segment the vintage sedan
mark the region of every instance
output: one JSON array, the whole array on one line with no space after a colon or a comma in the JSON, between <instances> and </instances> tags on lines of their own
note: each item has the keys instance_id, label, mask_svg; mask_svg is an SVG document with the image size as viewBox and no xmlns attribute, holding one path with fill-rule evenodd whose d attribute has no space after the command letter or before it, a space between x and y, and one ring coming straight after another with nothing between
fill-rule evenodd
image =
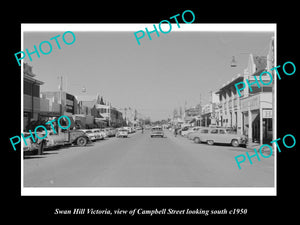
<instances>
[{"instance_id":1,"label":"vintage sedan","mask_svg":"<svg viewBox=\"0 0 300 225\"><path fill-rule=\"evenodd\" d=\"M156 127L152 127L151 130L150 136L151 138L154 137L162 137L162 138L164 137L164 133L162 127L160 126L154 126Z\"/></svg>"},{"instance_id":2,"label":"vintage sedan","mask_svg":"<svg viewBox=\"0 0 300 225\"><path fill-rule=\"evenodd\" d=\"M189 127L187 130L183 131L182 129L181 134L183 136L189 138L189 135L192 133L199 131L200 127L201 128L203 127L197 126L193 127Z\"/></svg>"},{"instance_id":3,"label":"vintage sedan","mask_svg":"<svg viewBox=\"0 0 300 225\"><path fill-rule=\"evenodd\" d=\"M127 139L128 135L128 130L123 128L122 128L118 129L118 130L116 134L116 137L124 137L122 138L126 137Z\"/></svg>"},{"instance_id":4,"label":"vintage sedan","mask_svg":"<svg viewBox=\"0 0 300 225\"><path fill-rule=\"evenodd\" d=\"M117 130L114 128L109 128L107 129L108 133L108 137L115 137L116 136Z\"/></svg>"},{"instance_id":5,"label":"vintage sedan","mask_svg":"<svg viewBox=\"0 0 300 225\"><path fill-rule=\"evenodd\" d=\"M190 140L194 140L195 142L195 140L199 142L200 140L199 134L200 135L202 133L208 133L208 132L210 128L208 127L199 127L199 129L193 132L188 133L187 138Z\"/></svg>"},{"instance_id":6,"label":"vintage sedan","mask_svg":"<svg viewBox=\"0 0 300 225\"><path fill-rule=\"evenodd\" d=\"M91 141L96 141L96 136L97 136L92 130L88 129L80 129L80 131L82 131L88 136Z\"/></svg>"},{"instance_id":7,"label":"vintage sedan","mask_svg":"<svg viewBox=\"0 0 300 225\"><path fill-rule=\"evenodd\" d=\"M198 143L202 142L206 142L207 144L212 145L215 143L227 144L231 144L232 146L237 147L241 145L246 145L247 141L247 137L244 135L240 135L233 132L227 129L223 128L210 128L209 130L205 131L205 129L202 130L197 137L194 137L194 142Z\"/></svg>"},{"instance_id":8,"label":"vintage sedan","mask_svg":"<svg viewBox=\"0 0 300 225\"><path fill-rule=\"evenodd\" d=\"M96 128L90 130L93 132L96 139L97 140L103 140L104 139L104 135L101 131L100 129Z\"/></svg>"}]
</instances>

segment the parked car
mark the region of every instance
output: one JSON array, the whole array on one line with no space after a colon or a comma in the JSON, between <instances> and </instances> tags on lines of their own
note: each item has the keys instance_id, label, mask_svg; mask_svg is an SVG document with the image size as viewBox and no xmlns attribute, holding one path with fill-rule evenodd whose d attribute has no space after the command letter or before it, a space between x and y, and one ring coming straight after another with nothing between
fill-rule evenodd
<instances>
[{"instance_id":1,"label":"parked car","mask_svg":"<svg viewBox=\"0 0 300 225\"><path fill-rule=\"evenodd\" d=\"M185 137L187 137L189 133L191 133L197 131L201 128L200 126L196 126L194 127L186 127L181 131L181 135Z\"/></svg>"},{"instance_id":2,"label":"parked car","mask_svg":"<svg viewBox=\"0 0 300 225\"><path fill-rule=\"evenodd\" d=\"M132 127L124 127L124 129L127 129L129 134L136 132L134 131L136 130Z\"/></svg>"},{"instance_id":3,"label":"parked car","mask_svg":"<svg viewBox=\"0 0 300 225\"><path fill-rule=\"evenodd\" d=\"M244 135L239 135L229 130L226 130L226 128L212 128L208 129L201 129L198 136L194 137L194 142L198 143L202 142L206 142L207 144L212 145L215 143L227 144L231 144L232 146L237 147L241 145L246 145L247 141L247 137Z\"/></svg>"},{"instance_id":4,"label":"parked car","mask_svg":"<svg viewBox=\"0 0 300 225\"><path fill-rule=\"evenodd\" d=\"M150 136L151 138L153 137L158 137L156 136L161 137L163 138L164 136L164 132L161 126L156 126L151 128Z\"/></svg>"},{"instance_id":5,"label":"parked car","mask_svg":"<svg viewBox=\"0 0 300 225\"><path fill-rule=\"evenodd\" d=\"M198 129L194 131L187 134L187 138L190 140L194 140L194 138L198 136L201 132L209 132L207 131L211 128L205 127L198 127ZM203 130L205 131L202 131Z\"/></svg>"},{"instance_id":6,"label":"parked car","mask_svg":"<svg viewBox=\"0 0 300 225\"><path fill-rule=\"evenodd\" d=\"M37 139L35 136L35 142L31 140L33 139L30 138L26 139L26 145L25 143L24 141L23 147L23 151L33 151L38 150L39 140L41 139ZM29 132L23 132L23 134L25 138L31 135ZM44 135L40 135L39 134L37 135L42 136Z\"/></svg>"},{"instance_id":7,"label":"parked car","mask_svg":"<svg viewBox=\"0 0 300 225\"><path fill-rule=\"evenodd\" d=\"M104 138L108 137L107 134L108 136L108 131L104 129L100 129L100 131L104 137Z\"/></svg>"},{"instance_id":8,"label":"parked car","mask_svg":"<svg viewBox=\"0 0 300 225\"><path fill-rule=\"evenodd\" d=\"M92 130L88 129L80 129L80 131L82 131L88 136L91 141L96 141L96 135Z\"/></svg>"},{"instance_id":9,"label":"parked car","mask_svg":"<svg viewBox=\"0 0 300 225\"><path fill-rule=\"evenodd\" d=\"M117 130L114 128L109 128L108 131L108 137L115 137L116 135Z\"/></svg>"},{"instance_id":10,"label":"parked car","mask_svg":"<svg viewBox=\"0 0 300 225\"><path fill-rule=\"evenodd\" d=\"M90 140L90 139L83 131L77 130L63 130L59 128L59 129L55 134L52 130L48 130L48 134L46 138L41 140L36 138L34 143L30 138L26 140L27 146L24 143L24 151L37 151L38 154L43 154L43 150L49 148L58 147L66 145L75 144L79 146L85 146ZM29 136L29 132L24 132L25 137ZM43 136L45 134L38 134L39 136Z\"/></svg>"},{"instance_id":11,"label":"parked car","mask_svg":"<svg viewBox=\"0 0 300 225\"><path fill-rule=\"evenodd\" d=\"M178 131L180 135L184 136L187 132L188 134L188 132L190 128L189 126L185 126L183 127Z\"/></svg>"},{"instance_id":12,"label":"parked car","mask_svg":"<svg viewBox=\"0 0 300 225\"><path fill-rule=\"evenodd\" d=\"M128 130L123 128L121 128L117 130L116 137L126 137L127 139L128 135Z\"/></svg>"},{"instance_id":13,"label":"parked car","mask_svg":"<svg viewBox=\"0 0 300 225\"><path fill-rule=\"evenodd\" d=\"M90 130L93 132L96 139L97 140L103 140L104 139L104 135L103 131L102 133L100 129L96 128Z\"/></svg>"},{"instance_id":14,"label":"parked car","mask_svg":"<svg viewBox=\"0 0 300 225\"><path fill-rule=\"evenodd\" d=\"M204 128L202 128L195 132L193 132L188 135L188 139L192 140L196 143L200 143L201 141L200 136L204 134L207 134L209 132L210 128L206 127Z\"/></svg>"}]
</instances>

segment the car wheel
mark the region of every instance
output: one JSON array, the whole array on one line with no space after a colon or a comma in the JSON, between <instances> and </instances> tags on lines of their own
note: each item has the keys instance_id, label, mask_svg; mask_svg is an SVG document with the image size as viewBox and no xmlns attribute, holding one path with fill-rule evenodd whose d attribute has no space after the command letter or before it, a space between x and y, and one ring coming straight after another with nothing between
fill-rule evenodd
<instances>
[{"instance_id":1,"label":"car wheel","mask_svg":"<svg viewBox=\"0 0 300 225\"><path fill-rule=\"evenodd\" d=\"M207 144L212 145L214 144L214 141L212 140L207 140Z\"/></svg>"},{"instance_id":2,"label":"car wheel","mask_svg":"<svg viewBox=\"0 0 300 225\"><path fill-rule=\"evenodd\" d=\"M239 145L239 143L237 139L233 139L231 142L231 145L234 147L238 147Z\"/></svg>"},{"instance_id":3,"label":"car wheel","mask_svg":"<svg viewBox=\"0 0 300 225\"><path fill-rule=\"evenodd\" d=\"M200 138L199 137L195 137L194 140L195 143L200 143Z\"/></svg>"},{"instance_id":4,"label":"car wheel","mask_svg":"<svg viewBox=\"0 0 300 225\"><path fill-rule=\"evenodd\" d=\"M87 139L84 137L79 137L76 142L78 146L85 146L87 143Z\"/></svg>"}]
</instances>

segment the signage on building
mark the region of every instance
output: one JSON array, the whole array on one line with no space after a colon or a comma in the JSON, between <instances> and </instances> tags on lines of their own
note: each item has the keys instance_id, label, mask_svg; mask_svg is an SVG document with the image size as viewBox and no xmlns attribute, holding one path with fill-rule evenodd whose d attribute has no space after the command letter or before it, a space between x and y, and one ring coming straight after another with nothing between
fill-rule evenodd
<instances>
[{"instance_id":1,"label":"signage on building","mask_svg":"<svg viewBox=\"0 0 300 225\"><path fill-rule=\"evenodd\" d=\"M273 118L272 113L272 109L266 109L268 110L264 109L262 112L262 118Z\"/></svg>"},{"instance_id":2,"label":"signage on building","mask_svg":"<svg viewBox=\"0 0 300 225\"><path fill-rule=\"evenodd\" d=\"M68 112L74 114L74 96L67 93L66 94L66 112Z\"/></svg>"}]
</instances>

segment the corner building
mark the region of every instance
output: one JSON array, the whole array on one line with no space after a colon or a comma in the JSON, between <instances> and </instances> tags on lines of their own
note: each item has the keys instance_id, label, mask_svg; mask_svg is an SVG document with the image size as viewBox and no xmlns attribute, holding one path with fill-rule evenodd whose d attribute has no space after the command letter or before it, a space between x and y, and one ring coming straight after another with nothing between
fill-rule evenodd
<instances>
[{"instance_id":1,"label":"corner building","mask_svg":"<svg viewBox=\"0 0 300 225\"><path fill-rule=\"evenodd\" d=\"M220 101L219 108L219 119L221 123L220 125L226 127L232 127L239 134L247 135L249 144L254 143L268 143L272 140L273 132L273 87L274 81L268 85L261 84L260 79L260 74L264 71L270 70L271 65L270 61L272 61L269 53L268 57L262 56L257 56L249 55L248 64L247 68L244 70L242 75L238 75L229 82L226 83L218 92ZM234 85L239 82L244 82L246 85L245 89L241 91L241 98L238 94ZM269 83L271 78L263 74L262 79L264 83ZM251 89L245 80L247 79L250 85ZM259 88L257 83L254 82L258 80L260 88Z\"/></svg>"}]
</instances>

